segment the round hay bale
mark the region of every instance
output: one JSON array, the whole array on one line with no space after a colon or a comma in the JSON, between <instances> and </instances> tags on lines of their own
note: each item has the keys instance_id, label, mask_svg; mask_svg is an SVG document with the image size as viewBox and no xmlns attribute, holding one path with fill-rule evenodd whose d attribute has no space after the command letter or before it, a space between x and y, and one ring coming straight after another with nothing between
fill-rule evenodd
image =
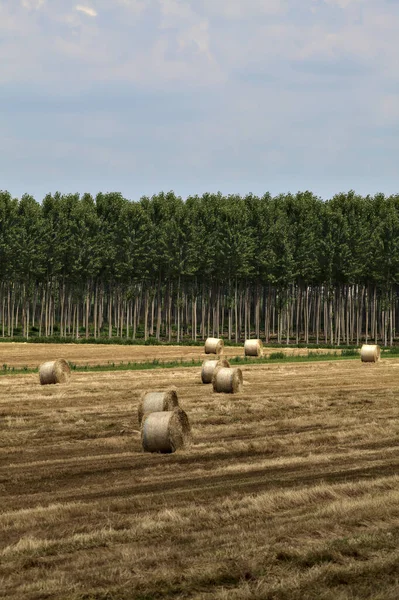
<instances>
[{"instance_id":1,"label":"round hay bale","mask_svg":"<svg viewBox=\"0 0 399 600\"><path fill-rule=\"evenodd\" d=\"M242 372L240 368L231 368L219 367L214 369L214 371L212 379L213 391L219 393L236 393L242 391L243 379Z\"/></svg>"},{"instance_id":2,"label":"round hay bale","mask_svg":"<svg viewBox=\"0 0 399 600\"><path fill-rule=\"evenodd\" d=\"M138 419L139 425L142 421L144 416L153 412L172 411L179 406L178 398L176 388L172 387L165 391L149 392L143 392L138 408Z\"/></svg>"},{"instance_id":3,"label":"round hay bale","mask_svg":"<svg viewBox=\"0 0 399 600\"><path fill-rule=\"evenodd\" d=\"M52 361L48 361L41 364L39 368L39 375L40 383L43 385L49 384L66 383L70 376L70 367L67 361L63 359L59 359Z\"/></svg>"},{"instance_id":4,"label":"round hay bale","mask_svg":"<svg viewBox=\"0 0 399 600\"><path fill-rule=\"evenodd\" d=\"M207 384L212 383L212 379L215 368L220 367L230 368L230 364L227 359L213 359L204 361L202 366L201 375L202 383Z\"/></svg>"},{"instance_id":5,"label":"round hay bale","mask_svg":"<svg viewBox=\"0 0 399 600\"><path fill-rule=\"evenodd\" d=\"M263 355L263 344L261 340L259 339L250 339L245 341L244 346L244 352L245 356L252 356L259 357Z\"/></svg>"},{"instance_id":6,"label":"round hay bale","mask_svg":"<svg viewBox=\"0 0 399 600\"><path fill-rule=\"evenodd\" d=\"M364 344L361 349L361 361L364 362L377 362L380 358L380 353L381 353L379 345L372 345Z\"/></svg>"},{"instance_id":7,"label":"round hay bale","mask_svg":"<svg viewBox=\"0 0 399 600\"><path fill-rule=\"evenodd\" d=\"M222 339L218 338L207 338L206 342L205 343L205 354L219 354L223 352L224 345L224 341Z\"/></svg>"},{"instance_id":8,"label":"round hay bale","mask_svg":"<svg viewBox=\"0 0 399 600\"><path fill-rule=\"evenodd\" d=\"M184 448L190 445L192 439L191 434L191 427L186 413L181 408L176 408L172 411L160 412L153 412L145 415L141 427L141 437L143 450L146 452L171 453L175 452L178 448Z\"/></svg>"}]
</instances>

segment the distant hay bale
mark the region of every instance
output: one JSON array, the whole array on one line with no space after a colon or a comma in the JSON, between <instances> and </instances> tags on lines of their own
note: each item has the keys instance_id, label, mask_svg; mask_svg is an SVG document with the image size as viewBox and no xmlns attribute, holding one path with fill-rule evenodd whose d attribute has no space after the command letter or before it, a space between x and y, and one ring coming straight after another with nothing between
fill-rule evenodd
<instances>
[{"instance_id":1,"label":"distant hay bale","mask_svg":"<svg viewBox=\"0 0 399 600\"><path fill-rule=\"evenodd\" d=\"M139 425L142 421L144 416L153 412L172 411L179 406L178 398L176 388L172 387L165 391L147 392L143 392L138 408L138 419Z\"/></svg>"},{"instance_id":2,"label":"distant hay bale","mask_svg":"<svg viewBox=\"0 0 399 600\"><path fill-rule=\"evenodd\" d=\"M205 343L205 354L219 354L223 352L224 345L224 341L222 339L218 338L207 338L206 342Z\"/></svg>"},{"instance_id":3,"label":"distant hay bale","mask_svg":"<svg viewBox=\"0 0 399 600\"><path fill-rule=\"evenodd\" d=\"M244 350L245 356L250 356L261 357L263 354L263 344L261 340L259 339L248 339L247 341L246 339L244 346Z\"/></svg>"},{"instance_id":4,"label":"distant hay bale","mask_svg":"<svg viewBox=\"0 0 399 600\"><path fill-rule=\"evenodd\" d=\"M39 377L41 385L49 384L66 383L70 376L70 367L67 361L63 359L60 359L52 361L48 361L41 364L39 368Z\"/></svg>"},{"instance_id":5,"label":"distant hay bale","mask_svg":"<svg viewBox=\"0 0 399 600\"><path fill-rule=\"evenodd\" d=\"M242 372L240 368L229 368L219 367L214 369L214 371L212 379L213 391L219 393L236 393L242 391L243 379Z\"/></svg>"},{"instance_id":6,"label":"distant hay bale","mask_svg":"<svg viewBox=\"0 0 399 600\"><path fill-rule=\"evenodd\" d=\"M141 427L141 433L142 447L145 452L172 453L178 449L188 447L191 443L192 438L190 424L186 413L181 408L176 408L172 411L160 412L153 412L144 416Z\"/></svg>"},{"instance_id":7,"label":"distant hay bale","mask_svg":"<svg viewBox=\"0 0 399 600\"><path fill-rule=\"evenodd\" d=\"M230 364L227 359L213 359L204 361L202 366L201 375L202 383L207 384L212 383L212 379L215 368L221 367L230 368Z\"/></svg>"},{"instance_id":8,"label":"distant hay bale","mask_svg":"<svg viewBox=\"0 0 399 600\"><path fill-rule=\"evenodd\" d=\"M361 349L361 361L364 362L376 362L381 359L380 358L381 351L380 350L380 346L378 345L372 345L364 344Z\"/></svg>"}]
</instances>

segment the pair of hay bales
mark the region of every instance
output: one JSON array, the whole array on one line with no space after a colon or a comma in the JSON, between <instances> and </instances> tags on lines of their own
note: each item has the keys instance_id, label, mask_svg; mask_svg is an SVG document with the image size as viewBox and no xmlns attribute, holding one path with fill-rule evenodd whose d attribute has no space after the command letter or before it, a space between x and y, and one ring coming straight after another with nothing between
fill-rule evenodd
<instances>
[{"instance_id":1,"label":"pair of hay bales","mask_svg":"<svg viewBox=\"0 0 399 600\"><path fill-rule=\"evenodd\" d=\"M201 379L204 384L208 384L212 383L214 392L235 393L242 390L242 373L240 369L231 369L228 360L220 358L203 361L201 373ZM220 338L213 338L207 338L205 345L205 354L214 354L220 356L224 349L224 341Z\"/></svg>"},{"instance_id":2,"label":"pair of hay bales","mask_svg":"<svg viewBox=\"0 0 399 600\"><path fill-rule=\"evenodd\" d=\"M241 368L230 368L229 362L225 359L221 359L219 360L212 360L204 361L201 373L201 379L204 384L212 383L214 392L223 393L236 393L242 391L243 380Z\"/></svg>"},{"instance_id":3,"label":"pair of hay bales","mask_svg":"<svg viewBox=\"0 0 399 600\"><path fill-rule=\"evenodd\" d=\"M178 449L188 447L192 442L191 428L187 414L180 408L176 388L171 388L163 392L147 392L143 393L138 408L138 419L141 426L141 435L142 447L145 452L172 453Z\"/></svg>"},{"instance_id":4,"label":"pair of hay bales","mask_svg":"<svg viewBox=\"0 0 399 600\"><path fill-rule=\"evenodd\" d=\"M202 383L207 384L212 383L214 373L217 368L230 368L230 362L226 359L213 359L209 360L205 360L202 365L201 376Z\"/></svg>"},{"instance_id":5,"label":"pair of hay bales","mask_svg":"<svg viewBox=\"0 0 399 600\"><path fill-rule=\"evenodd\" d=\"M244 344L244 352L245 356L256 356L258 357L263 355L263 342L259 339L247 339ZM207 338L205 345L205 354L214 354L219 355L223 353L224 347L224 341L220 338Z\"/></svg>"},{"instance_id":6,"label":"pair of hay bales","mask_svg":"<svg viewBox=\"0 0 399 600\"><path fill-rule=\"evenodd\" d=\"M375 363L379 361L381 356L381 351L379 345L372 345L364 344L361 349L361 361L368 363Z\"/></svg>"}]
</instances>

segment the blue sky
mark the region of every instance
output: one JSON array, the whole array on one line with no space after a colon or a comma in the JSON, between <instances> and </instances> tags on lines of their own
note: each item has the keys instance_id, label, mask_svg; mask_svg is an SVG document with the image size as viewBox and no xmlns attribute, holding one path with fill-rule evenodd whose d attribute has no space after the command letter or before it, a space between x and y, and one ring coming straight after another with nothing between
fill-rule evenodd
<instances>
[{"instance_id":1,"label":"blue sky","mask_svg":"<svg viewBox=\"0 0 399 600\"><path fill-rule=\"evenodd\" d=\"M181 196L206 192L272 194L309 189L324 198L353 188L359 193L399 193L399 1L391 0L81 0L0 0L0 187L19 197L27 191L40 200L48 192L120 191L130 199L172 189Z\"/></svg>"}]
</instances>

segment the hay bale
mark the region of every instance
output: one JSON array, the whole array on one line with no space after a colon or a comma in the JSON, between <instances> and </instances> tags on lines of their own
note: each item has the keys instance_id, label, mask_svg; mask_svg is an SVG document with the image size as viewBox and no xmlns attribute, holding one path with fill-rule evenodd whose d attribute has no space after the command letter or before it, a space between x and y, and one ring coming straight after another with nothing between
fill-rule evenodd
<instances>
[{"instance_id":1,"label":"hay bale","mask_svg":"<svg viewBox=\"0 0 399 600\"><path fill-rule=\"evenodd\" d=\"M138 408L138 419L139 425L142 421L144 416L153 412L172 411L179 406L178 398L176 388L172 387L165 391L149 392L143 392Z\"/></svg>"},{"instance_id":2,"label":"hay bale","mask_svg":"<svg viewBox=\"0 0 399 600\"><path fill-rule=\"evenodd\" d=\"M244 346L244 352L245 356L250 356L261 357L263 354L263 344L261 340L259 339L250 339L245 341Z\"/></svg>"},{"instance_id":3,"label":"hay bale","mask_svg":"<svg viewBox=\"0 0 399 600\"><path fill-rule=\"evenodd\" d=\"M380 358L380 346L378 345L372 345L364 344L361 349L361 361L364 362L377 362Z\"/></svg>"},{"instance_id":4,"label":"hay bale","mask_svg":"<svg viewBox=\"0 0 399 600\"><path fill-rule=\"evenodd\" d=\"M223 352L224 345L224 341L222 339L218 338L207 338L206 342L205 343L205 354L219 354Z\"/></svg>"},{"instance_id":5,"label":"hay bale","mask_svg":"<svg viewBox=\"0 0 399 600\"><path fill-rule=\"evenodd\" d=\"M67 361L63 359L59 359L54 361L48 361L41 364L39 368L39 375L40 383L43 385L49 384L66 383L70 376L70 367Z\"/></svg>"},{"instance_id":6,"label":"hay bale","mask_svg":"<svg viewBox=\"0 0 399 600\"><path fill-rule=\"evenodd\" d=\"M212 383L212 379L215 368L220 367L230 368L230 364L227 359L213 359L204 361L202 366L201 375L202 383L207 384Z\"/></svg>"},{"instance_id":7,"label":"hay bale","mask_svg":"<svg viewBox=\"0 0 399 600\"><path fill-rule=\"evenodd\" d=\"M153 412L145 415L141 427L141 437L143 450L146 452L173 453L178 449L188 447L192 441L190 424L186 413L181 408L176 408L172 411L160 412Z\"/></svg>"},{"instance_id":8,"label":"hay bale","mask_svg":"<svg viewBox=\"0 0 399 600\"><path fill-rule=\"evenodd\" d=\"M242 372L240 368L229 368L219 367L214 369L212 380L213 390L214 392L223 393L236 393L242 391L243 379Z\"/></svg>"}]
</instances>

